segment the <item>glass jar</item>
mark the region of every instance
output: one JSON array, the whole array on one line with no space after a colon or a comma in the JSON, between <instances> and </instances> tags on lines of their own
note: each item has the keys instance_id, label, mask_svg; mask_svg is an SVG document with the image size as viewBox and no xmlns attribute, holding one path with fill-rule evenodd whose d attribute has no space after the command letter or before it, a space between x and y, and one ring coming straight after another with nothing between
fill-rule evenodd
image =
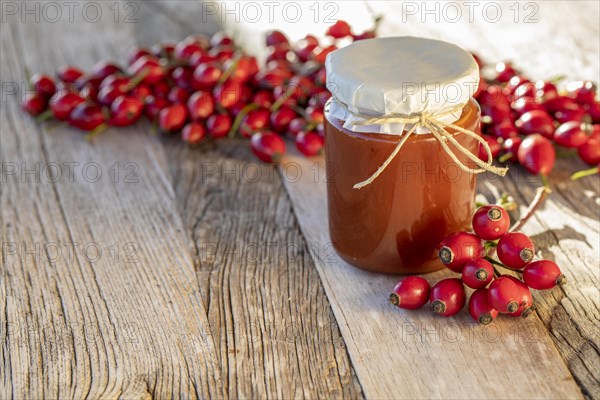
<instances>
[{"instance_id":1,"label":"glass jar","mask_svg":"<svg viewBox=\"0 0 600 400\"><path fill-rule=\"evenodd\" d=\"M365 178L365 171L375 171L394 149L402 136L355 132L342 128L343 122L326 115L325 122L329 227L332 245L341 258L354 266L371 271L394 274L410 274L430 272L444 267L437 255L437 247L443 238L453 232L470 229L471 219L474 209L476 182L475 175L460 170L432 135L414 135L405 143L400 152L376 180L358 191L352 187ZM479 133L480 111L476 102L472 99L463 110L460 119L453 123ZM479 143L472 137L448 129L455 139L473 153L478 154ZM458 158L468 165L468 161L462 153Z\"/></svg>"},{"instance_id":2,"label":"glass jar","mask_svg":"<svg viewBox=\"0 0 600 400\"><path fill-rule=\"evenodd\" d=\"M342 259L355 266L370 271L394 274L413 274L430 272L444 267L437 254L439 243L450 233L470 229L475 203L476 173L492 168L478 160L480 141L480 108L473 98L479 79L479 70L471 54L457 46L441 41L409 37L399 37L360 41L330 53L326 61L328 88L332 94L325 113L325 152L327 164L327 181L329 228L332 245Z\"/></svg>"}]
</instances>

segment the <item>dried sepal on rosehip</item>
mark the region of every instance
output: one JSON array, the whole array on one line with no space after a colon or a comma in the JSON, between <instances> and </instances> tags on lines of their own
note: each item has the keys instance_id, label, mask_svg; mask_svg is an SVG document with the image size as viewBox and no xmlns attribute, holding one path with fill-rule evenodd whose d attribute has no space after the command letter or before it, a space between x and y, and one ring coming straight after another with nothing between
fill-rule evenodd
<instances>
[{"instance_id":1,"label":"dried sepal on rosehip","mask_svg":"<svg viewBox=\"0 0 600 400\"><path fill-rule=\"evenodd\" d=\"M389 297L389 302L394 305L404 309L418 309L428 302L430 293L430 285L426 279L416 276L410 276L401 280L397 283Z\"/></svg>"},{"instance_id":2,"label":"dried sepal on rosehip","mask_svg":"<svg viewBox=\"0 0 600 400\"><path fill-rule=\"evenodd\" d=\"M535 309L533 298L531 291L527 285L523 282L517 278L509 275L505 275L505 277L512 281L517 287L518 291L517 300L519 307L515 312L508 314L512 317L521 317L525 318L529 316Z\"/></svg>"}]
</instances>

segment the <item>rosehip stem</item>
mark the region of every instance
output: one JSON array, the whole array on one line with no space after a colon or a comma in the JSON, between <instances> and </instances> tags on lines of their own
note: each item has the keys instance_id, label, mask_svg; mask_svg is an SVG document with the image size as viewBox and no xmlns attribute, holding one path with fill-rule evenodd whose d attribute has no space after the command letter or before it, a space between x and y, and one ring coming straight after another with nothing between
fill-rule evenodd
<instances>
[{"instance_id":1,"label":"rosehip stem","mask_svg":"<svg viewBox=\"0 0 600 400\"><path fill-rule=\"evenodd\" d=\"M35 119L38 123L41 123L46 121L52 118L54 115L53 111L50 109L48 109L37 116Z\"/></svg>"},{"instance_id":2,"label":"rosehip stem","mask_svg":"<svg viewBox=\"0 0 600 400\"><path fill-rule=\"evenodd\" d=\"M241 109L239 113L238 113L230 130L228 134L229 138L233 138L240 127L245 116L251 111L258 109L260 106L256 103L250 103Z\"/></svg>"},{"instance_id":3,"label":"rosehip stem","mask_svg":"<svg viewBox=\"0 0 600 400\"><path fill-rule=\"evenodd\" d=\"M598 166L593 168L585 170L579 171L573 174L570 179L573 180L577 180L582 178L600 173L600 166L599 168Z\"/></svg>"},{"instance_id":4,"label":"rosehip stem","mask_svg":"<svg viewBox=\"0 0 600 400\"><path fill-rule=\"evenodd\" d=\"M108 128L109 126L108 124L104 123L95 128L91 131L85 136L85 140L89 142L91 141L97 136Z\"/></svg>"},{"instance_id":5,"label":"rosehip stem","mask_svg":"<svg viewBox=\"0 0 600 400\"><path fill-rule=\"evenodd\" d=\"M233 61L231 65L226 69L218 81L217 84L222 84L227 81L227 80L232 74L235 70L239 64L241 58L242 57L238 55Z\"/></svg>"},{"instance_id":6,"label":"rosehip stem","mask_svg":"<svg viewBox=\"0 0 600 400\"><path fill-rule=\"evenodd\" d=\"M279 110L284 103L294 94L295 90L289 90L289 87L284 94L271 106L270 110L271 112L275 112Z\"/></svg>"},{"instance_id":7,"label":"rosehip stem","mask_svg":"<svg viewBox=\"0 0 600 400\"><path fill-rule=\"evenodd\" d=\"M57 122L50 124L46 127L46 131L50 133L51 132L58 128L63 127L68 125L69 124L65 121L57 121Z\"/></svg>"},{"instance_id":8,"label":"rosehip stem","mask_svg":"<svg viewBox=\"0 0 600 400\"><path fill-rule=\"evenodd\" d=\"M536 194L533 200L530 204L528 208L518 221L509 229L509 232L519 231L532 216L543 203L546 198L552 191L549 186L546 185L537 189Z\"/></svg>"},{"instance_id":9,"label":"rosehip stem","mask_svg":"<svg viewBox=\"0 0 600 400\"><path fill-rule=\"evenodd\" d=\"M494 266L495 266L506 269L519 274L522 274L522 272L508 267L502 263L489 256L485 256L484 258L488 261ZM494 267L495 272L496 272L496 268Z\"/></svg>"},{"instance_id":10,"label":"rosehip stem","mask_svg":"<svg viewBox=\"0 0 600 400\"><path fill-rule=\"evenodd\" d=\"M128 87L129 90L133 90L135 88L147 77L150 72L150 68L144 68L140 73L136 75L131 79L129 84Z\"/></svg>"},{"instance_id":11,"label":"rosehip stem","mask_svg":"<svg viewBox=\"0 0 600 400\"><path fill-rule=\"evenodd\" d=\"M494 272L494 277L497 278L501 276L501 273L494 267L492 267Z\"/></svg>"},{"instance_id":12,"label":"rosehip stem","mask_svg":"<svg viewBox=\"0 0 600 400\"><path fill-rule=\"evenodd\" d=\"M506 162L512 158L514 154L511 152L509 152L502 155L502 156L498 158L498 162L502 163Z\"/></svg>"}]
</instances>

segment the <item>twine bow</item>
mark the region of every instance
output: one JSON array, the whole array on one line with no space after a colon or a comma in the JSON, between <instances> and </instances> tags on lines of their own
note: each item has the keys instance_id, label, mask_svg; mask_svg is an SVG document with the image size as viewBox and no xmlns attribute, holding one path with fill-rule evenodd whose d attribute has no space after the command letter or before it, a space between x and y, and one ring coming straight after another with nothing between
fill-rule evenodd
<instances>
[{"instance_id":1,"label":"twine bow","mask_svg":"<svg viewBox=\"0 0 600 400\"><path fill-rule=\"evenodd\" d=\"M342 102L335 98L333 100L338 104L348 113L363 120L352 125L359 126L389 123L412 124L411 128L404 134L392 152L381 166L366 180L353 185L353 189L359 189L372 183L387 167L396 156L402 147L419 126L427 128L439 142L442 147L455 163L465 172L476 174L488 171L503 177L507 172L509 168L500 168L492 165L493 159L490 147L482 137L476 133L452 123L443 122L440 118L460 110L465 106L459 105L449 110L435 114L427 112L416 113L408 115L402 114L391 114L386 116L374 117L359 114L352 111ZM478 156L472 153L458 142L451 134L447 132L446 128L450 128L476 139L483 147L488 157L487 162L482 161ZM447 141L451 143L463 154L476 164L480 168L471 168L464 164L449 147Z\"/></svg>"}]
</instances>

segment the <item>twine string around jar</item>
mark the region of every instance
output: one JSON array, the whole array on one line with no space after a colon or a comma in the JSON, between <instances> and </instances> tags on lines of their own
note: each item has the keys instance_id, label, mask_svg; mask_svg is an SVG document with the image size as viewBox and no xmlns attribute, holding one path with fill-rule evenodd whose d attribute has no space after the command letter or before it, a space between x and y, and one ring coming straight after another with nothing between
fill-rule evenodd
<instances>
[{"instance_id":1,"label":"twine string around jar","mask_svg":"<svg viewBox=\"0 0 600 400\"><path fill-rule=\"evenodd\" d=\"M353 189L360 189L372 183L388 166L393 160L406 142L419 126L429 129L431 133L441 145L444 150L459 167L463 171L470 173L477 174L488 171L503 177L509 169L492 166L493 158L490 147L485 140L477 133L452 123L445 122L439 119L463 109L464 105L459 105L446 111L434 114L429 112L421 112L408 115L402 114L393 114L385 116L372 116L364 115L351 111L345 104L334 97L333 99L344 111L361 120L352 124L356 126L372 125L389 123L406 124L412 124L411 128L404 134L392 152L380 167L366 180L353 185ZM486 152L487 156L487 163L460 144L451 134L447 132L446 128L453 129L477 140ZM476 164L480 168L472 168L466 165L460 160L452 149L448 146L447 141L453 144L455 148Z\"/></svg>"}]
</instances>

